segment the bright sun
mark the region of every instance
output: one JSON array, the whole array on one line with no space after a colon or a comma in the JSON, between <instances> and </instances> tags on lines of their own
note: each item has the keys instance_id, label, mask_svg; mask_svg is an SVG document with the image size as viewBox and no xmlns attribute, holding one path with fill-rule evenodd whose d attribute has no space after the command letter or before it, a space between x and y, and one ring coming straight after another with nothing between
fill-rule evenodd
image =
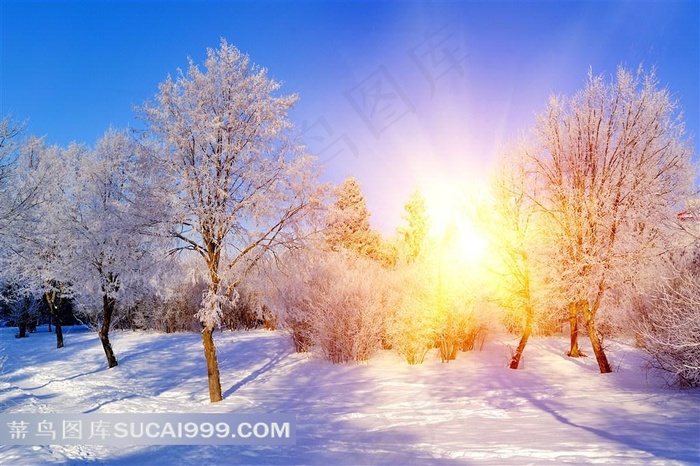
<instances>
[{"instance_id":1,"label":"bright sun","mask_svg":"<svg viewBox=\"0 0 700 466\"><path fill-rule=\"evenodd\" d=\"M476 265L484 260L488 250L488 241L484 236L473 220L476 208L477 196L449 183L428 183L421 187L426 204L427 212L431 222L429 234L440 247L441 252L470 265Z\"/></svg>"}]
</instances>

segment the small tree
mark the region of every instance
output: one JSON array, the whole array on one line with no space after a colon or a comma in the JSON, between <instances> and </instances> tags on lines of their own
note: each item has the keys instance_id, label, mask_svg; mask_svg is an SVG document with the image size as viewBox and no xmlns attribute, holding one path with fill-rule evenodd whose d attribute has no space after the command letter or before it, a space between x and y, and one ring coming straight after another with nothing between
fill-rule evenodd
<instances>
[{"instance_id":1,"label":"small tree","mask_svg":"<svg viewBox=\"0 0 700 466\"><path fill-rule=\"evenodd\" d=\"M49 146L40 138L31 137L24 141L19 150L16 168L18 176L25 180L31 180L28 185L39 187L33 197L33 201L15 222L16 230L13 240L12 254L7 258L6 267L15 277L19 277L32 295L41 296L45 303L49 314L53 318L56 328L57 349L64 346L62 327L62 301L72 296L72 289L66 276L73 265L70 258L71 245L76 239L69 236L70 228L65 228L67 220L63 217L70 182L71 161L59 146Z\"/></svg>"},{"instance_id":2,"label":"small tree","mask_svg":"<svg viewBox=\"0 0 700 466\"><path fill-rule=\"evenodd\" d=\"M378 256L380 239L378 234L372 230L369 222L370 216L360 185L354 177L347 177L342 185L335 190L336 201L329 207L326 218L325 238L328 245L332 251L347 250L362 256L374 258Z\"/></svg>"},{"instance_id":3,"label":"small tree","mask_svg":"<svg viewBox=\"0 0 700 466\"><path fill-rule=\"evenodd\" d=\"M63 156L73 169L68 178L65 203L57 213L54 225L62 225L61 229L66 232L66 243L60 246L70 267L61 283L72 283L78 304L88 312L99 308L99 336L110 368L118 365L108 336L112 320L119 307L128 307L136 301L143 290L150 286L149 280L154 271L154 252L148 229L152 221L149 217L149 206L142 192L142 185L149 177L141 178L139 146L123 131L109 130L97 142L94 149L73 145L63 152Z\"/></svg>"},{"instance_id":4,"label":"small tree","mask_svg":"<svg viewBox=\"0 0 700 466\"><path fill-rule=\"evenodd\" d=\"M189 250L197 253L207 268L207 286L198 315L203 327L202 334L208 377L210 401L222 400L218 362L213 337L214 329L220 324L222 310L229 296L235 296L235 287L266 253L294 246L305 233L304 222L316 200L316 175L312 161L291 138L292 126L287 114L297 100L296 96L276 96L281 85L268 77L266 70L253 65L248 57L222 40L219 50L208 49L204 72L191 60L186 73L180 71L176 79L169 78L160 85L155 104L146 104L143 113L160 148L154 156L154 173L166 186L159 190L168 216L160 219L169 225L168 234L178 242L174 250Z\"/></svg>"},{"instance_id":5,"label":"small tree","mask_svg":"<svg viewBox=\"0 0 700 466\"><path fill-rule=\"evenodd\" d=\"M33 229L26 230L27 225L35 211L35 207L45 199L42 190L48 175L46 171L34 169L35 161L35 148L42 146L43 142L38 138L31 138L25 141L19 139L25 126L6 117L0 120L0 270L5 274L8 270L7 261L14 259L19 251L18 236L25 235ZM11 270L10 275L15 273Z\"/></svg>"},{"instance_id":6,"label":"small tree","mask_svg":"<svg viewBox=\"0 0 700 466\"><path fill-rule=\"evenodd\" d=\"M494 255L489 267L497 286L493 291L495 299L506 311L506 316L514 321L512 326L522 334L509 365L510 369L517 369L528 341L538 321L544 318L549 307L557 307L551 296L547 296L548 287L543 276L547 269L546 259L547 245L543 244L542 218L538 218L539 210L536 202L541 186L530 160L525 156L527 140L509 149L500 162L493 180L491 202L483 208L480 218L488 233Z\"/></svg>"},{"instance_id":7,"label":"small tree","mask_svg":"<svg viewBox=\"0 0 700 466\"><path fill-rule=\"evenodd\" d=\"M411 195L404 207L406 212L403 218L407 223L407 225L400 227L398 231L406 251L406 258L409 262L413 262L419 257L425 246L427 239L430 224L425 201L419 189L416 189Z\"/></svg>"}]
</instances>

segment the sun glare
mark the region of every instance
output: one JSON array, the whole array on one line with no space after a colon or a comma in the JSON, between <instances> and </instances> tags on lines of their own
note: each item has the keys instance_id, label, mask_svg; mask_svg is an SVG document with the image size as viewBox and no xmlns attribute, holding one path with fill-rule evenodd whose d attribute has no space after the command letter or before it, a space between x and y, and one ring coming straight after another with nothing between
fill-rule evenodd
<instances>
[{"instance_id":1,"label":"sun glare","mask_svg":"<svg viewBox=\"0 0 700 466\"><path fill-rule=\"evenodd\" d=\"M452 261L466 262L469 266L475 266L484 260L488 250L488 242L474 220L478 196L462 187L449 183L441 183L435 182L421 186L431 224L429 235L438 246L441 253L445 255Z\"/></svg>"}]
</instances>

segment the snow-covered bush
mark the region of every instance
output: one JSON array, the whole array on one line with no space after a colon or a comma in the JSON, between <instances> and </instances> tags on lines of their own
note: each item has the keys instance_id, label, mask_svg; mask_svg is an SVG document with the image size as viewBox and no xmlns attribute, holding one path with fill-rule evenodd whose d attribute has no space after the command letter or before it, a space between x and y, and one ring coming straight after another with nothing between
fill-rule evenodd
<instances>
[{"instance_id":1,"label":"snow-covered bush","mask_svg":"<svg viewBox=\"0 0 700 466\"><path fill-rule=\"evenodd\" d=\"M445 362L456 358L458 351L468 351L481 348L498 315L487 311L481 301L466 283L462 283L458 274L450 278L449 286L445 286L448 279L436 272L429 261L416 261L392 272L395 278L388 283L392 290L389 305L390 313L387 318L386 334L389 345L405 358L409 364L419 364L423 362L428 351L432 348L438 348L441 358Z\"/></svg>"},{"instance_id":2,"label":"snow-covered bush","mask_svg":"<svg viewBox=\"0 0 700 466\"><path fill-rule=\"evenodd\" d=\"M237 299L229 304L224 306L222 311L221 327L230 330L249 330L259 328L275 329L276 325L275 319L263 302L263 293L261 288L262 284L253 277L249 280L245 280L236 287Z\"/></svg>"},{"instance_id":3,"label":"snow-covered bush","mask_svg":"<svg viewBox=\"0 0 700 466\"><path fill-rule=\"evenodd\" d=\"M460 351L471 351L476 349L481 351L486 340L492 329L492 322L485 313L485 309L475 307L472 311L467 313L466 325L463 330L460 340Z\"/></svg>"},{"instance_id":4,"label":"snow-covered bush","mask_svg":"<svg viewBox=\"0 0 700 466\"><path fill-rule=\"evenodd\" d=\"M321 254L294 260L288 266L289 272L282 281L278 281L275 299L281 325L290 332L298 351L317 350L331 363L361 362L368 360L374 351L381 346L388 296L384 275L386 271L373 261L343 252Z\"/></svg>"},{"instance_id":5,"label":"snow-covered bush","mask_svg":"<svg viewBox=\"0 0 700 466\"><path fill-rule=\"evenodd\" d=\"M162 302L156 314L157 316L154 323L154 329L160 331L167 333L184 332L196 332L201 330L201 326L195 317L196 312L199 307L199 302L191 297L189 290L177 294ZM201 298L201 289L199 297Z\"/></svg>"},{"instance_id":6,"label":"snow-covered bush","mask_svg":"<svg viewBox=\"0 0 700 466\"><path fill-rule=\"evenodd\" d=\"M652 357L652 366L663 370L671 374L676 378L675 382L681 386L700 387L700 279L692 273L684 272L677 278L667 283L641 307L641 317L638 323L638 341Z\"/></svg>"},{"instance_id":7,"label":"snow-covered bush","mask_svg":"<svg viewBox=\"0 0 700 466\"><path fill-rule=\"evenodd\" d=\"M465 298L446 301L442 300L438 302L438 307L435 311L436 319L436 341L443 363L455 359L459 350L466 351L474 349L475 343L479 342L478 347L482 345L487 333L487 326L485 321L479 317L474 299Z\"/></svg>"},{"instance_id":8,"label":"snow-covered bush","mask_svg":"<svg viewBox=\"0 0 700 466\"><path fill-rule=\"evenodd\" d=\"M389 347L397 351L410 365L423 363L428 350L435 346L436 330L436 322L432 310L434 303L434 293L419 265L410 265L401 269L394 271L395 277L391 284L392 291L391 295L390 308L391 313L387 320L386 333L386 342Z\"/></svg>"}]
</instances>

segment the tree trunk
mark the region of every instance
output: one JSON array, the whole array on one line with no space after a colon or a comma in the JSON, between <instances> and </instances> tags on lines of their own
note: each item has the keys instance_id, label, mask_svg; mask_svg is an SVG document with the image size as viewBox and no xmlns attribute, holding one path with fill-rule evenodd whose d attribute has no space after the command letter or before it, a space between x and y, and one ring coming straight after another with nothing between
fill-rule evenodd
<instances>
[{"instance_id":1,"label":"tree trunk","mask_svg":"<svg viewBox=\"0 0 700 466\"><path fill-rule=\"evenodd\" d=\"M62 325L59 318L57 316L55 322L56 336L57 344L57 348L61 348L64 347L63 335L62 330Z\"/></svg>"},{"instance_id":2,"label":"tree trunk","mask_svg":"<svg viewBox=\"0 0 700 466\"><path fill-rule=\"evenodd\" d=\"M578 344L578 320L580 303L571 303L569 306L570 339L570 350L567 354L567 356L576 358L581 357L586 357L586 354L580 351Z\"/></svg>"},{"instance_id":3,"label":"tree trunk","mask_svg":"<svg viewBox=\"0 0 700 466\"><path fill-rule=\"evenodd\" d=\"M523 334L521 338L518 346L515 353L512 358L509 367L511 369L518 369L520 362L523 353L530 336L532 332L533 320L534 311L529 305L526 310L526 322Z\"/></svg>"},{"instance_id":4,"label":"tree trunk","mask_svg":"<svg viewBox=\"0 0 700 466\"><path fill-rule=\"evenodd\" d=\"M584 314L586 325L593 351L595 355L601 373L610 373L612 370L606 356L598 333L596 327L594 319L594 312L586 307L584 310Z\"/></svg>"},{"instance_id":5,"label":"tree trunk","mask_svg":"<svg viewBox=\"0 0 700 466\"><path fill-rule=\"evenodd\" d=\"M18 333L17 338L26 338L27 336L27 324L24 322L20 322L18 325Z\"/></svg>"},{"instance_id":6,"label":"tree trunk","mask_svg":"<svg viewBox=\"0 0 700 466\"><path fill-rule=\"evenodd\" d=\"M214 403L222 400L222 394L218 361L216 354L216 350L213 338L214 326L205 326L202 332L204 352L207 365L209 392L210 396L210 402Z\"/></svg>"},{"instance_id":7,"label":"tree trunk","mask_svg":"<svg viewBox=\"0 0 700 466\"><path fill-rule=\"evenodd\" d=\"M107 360L109 369L110 368L117 366L118 362L115 356L109 340L109 330L113 313L116 305L116 299L108 296L107 294L103 294L103 320L99 335Z\"/></svg>"},{"instance_id":8,"label":"tree trunk","mask_svg":"<svg viewBox=\"0 0 700 466\"><path fill-rule=\"evenodd\" d=\"M49 310L49 331L51 331L50 327L51 317L52 315L54 317L56 332L57 348L60 348L64 347L63 335L62 330L62 324L60 316L58 307L56 304L56 295L49 292L46 292L44 296Z\"/></svg>"}]
</instances>

